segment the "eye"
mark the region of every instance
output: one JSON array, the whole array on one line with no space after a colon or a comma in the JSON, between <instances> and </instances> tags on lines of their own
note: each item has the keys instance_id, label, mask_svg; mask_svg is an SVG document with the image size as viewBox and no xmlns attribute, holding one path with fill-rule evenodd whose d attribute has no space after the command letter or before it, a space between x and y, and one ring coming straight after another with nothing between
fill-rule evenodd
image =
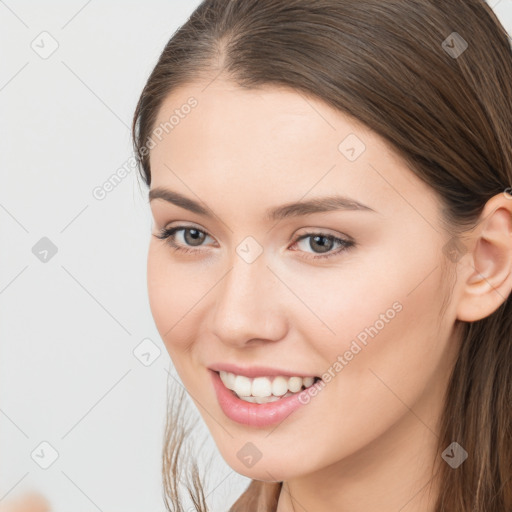
<instances>
[{"instance_id":1,"label":"eye","mask_svg":"<svg viewBox=\"0 0 512 512\"><path fill-rule=\"evenodd\" d=\"M204 231L191 226L177 226L172 228L163 228L158 234L152 235L159 239L165 240L176 252L194 254L202 251L193 247L201 247L202 243L208 237L213 238ZM307 245L315 251L320 251L318 255L304 257L313 260L329 258L339 254L356 245L354 241L347 239L343 239L332 235L319 232L311 232L302 235L295 239L291 247L295 246L309 238L312 240ZM177 243L177 234L181 232L183 241ZM336 250L332 250L335 245L339 246Z\"/></svg>"},{"instance_id":2,"label":"eye","mask_svg":"<svg viewBox=\"0 0 512 512\"><path fill-rule=\"evenodd\" d=\"M310 242L305 246L308 246L314 250L319 250L321 254L313 257L309 256L305 259L323 259L336 256L350 248L356 245L353 240L339 238L329 234L309 232L296 239L292 247L309 238ZM332 247L338 244L338 248L333 253Z\"/></svg>"},{"instance_id":3,"label":"eye","mask_svg":"<svg viewBox=\"0 0 512 512\"><path fill-rule=\"evenodd\" d=\"M177 226L169 229L166 228L162 229L159 234L153 236L159 239L164 240L177 252L186 253L194 253L198 252L197 249L191 249L182 243L176 243L177 233L183 231L185 243L191 243L192 246L200 246L207 236L209 236L206 232L190 226ZM185 235L190 232L190 237Z\"/></svg>"}]
</instances>

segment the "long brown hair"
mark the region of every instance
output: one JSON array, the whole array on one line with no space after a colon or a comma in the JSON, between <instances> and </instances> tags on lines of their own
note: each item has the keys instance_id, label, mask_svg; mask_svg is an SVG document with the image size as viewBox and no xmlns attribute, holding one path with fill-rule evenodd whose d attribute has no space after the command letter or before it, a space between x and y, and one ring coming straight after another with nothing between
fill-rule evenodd
<instances>
[{"instance_id":1,"label":"long brown hair","mask_svg":"<svg viewBox=\"0 0 512 512\"><path fill-rule=\"evenodd\" d=\"M412 171L438 193L444 207L442 214L448 230L456 235L476 223L487 200L512 185L512 52L509 36L485 0L204 0L167 43L141 94L133 120L133 140L142 178L149 187L151 180L148 146L159 107L174 88L223 75L241 87L284 86L319 98L332 107L359 120L383 138L402 157ZM435 510L455 512L501 512L512 511L512 307L510 295L494 313L477 322L457 322L462 342L447 390L438 447L439 454L455 440L471 455L456 471L444 463L439 470L440 490ZM177 465L185 431L180 430L179 415L170 411L166 431L163 468L167 509L181 512ZM253 481L230 511L275 510L281 485ZM201 482L195 469L188 488L197 510L207 511Z\"/></svg>"}]
</instances>

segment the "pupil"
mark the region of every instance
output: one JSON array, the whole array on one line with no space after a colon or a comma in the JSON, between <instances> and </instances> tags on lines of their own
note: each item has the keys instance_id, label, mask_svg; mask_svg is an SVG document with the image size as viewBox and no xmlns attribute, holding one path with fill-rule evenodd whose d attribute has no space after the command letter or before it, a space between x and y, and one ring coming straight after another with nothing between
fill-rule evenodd
<instances>
[{"instance_id":1,"label":"pupil","mask_svg":"<svg viewBox=\"0 0 512 512\"><path fill-rule=\"evenodd\" d=\"M194 229L190 229L185 232L185 236L186 238L188 233L192 235L192 241L195 242L200 242L196 244L195 245L200 245L203 239L204 234L199 231L199 230ZM190 245L194 245L195 244L193 243ZM187 242L188 244L188 239Z\"/></svg>"},{"instance_id":2,"label":"pupil","mask_svg":"<svg viewBox=\"0 0 512 512\"><path fill-rule=\"evenodd\" d=\"M327 252L331 249L328 244L326 247L326 244L320 244L319 247L320 247L320 251L318 252ZM316 236L312 238L315 244L318 240L330 240L328 237L324 236ZM314 248L313 245L312 248Z\"/></svg>"}]
</instances>

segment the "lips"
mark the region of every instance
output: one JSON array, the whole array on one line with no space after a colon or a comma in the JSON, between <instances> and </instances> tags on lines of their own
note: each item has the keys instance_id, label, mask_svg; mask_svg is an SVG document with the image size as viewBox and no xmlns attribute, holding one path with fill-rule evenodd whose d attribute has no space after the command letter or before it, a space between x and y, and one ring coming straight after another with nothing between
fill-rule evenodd
<instances>
[{"instance_id":1,"label":"lips","mask_svg":"<svg viewBox=\"0 0 512 512\"><path fill-rule=\"evenodd\" d=\"M304 390L295 394L281 398L276 401L268 403L251 403L238 398L234 391L227 388L223 383L218 372L210 369L210 374L220 407L225 415L231 420L243 425L262 428L277 424L283 421L295 411L309 402L308 397L302 397L302 393L308 393L308 390Z\"/></svg>"},{"instance_id":2,"label":"lips","mask_svg":"<svg viewBox=\"0 0 512 512\"><path fill-rule=\"evenodd\" d=\"M229 363L217 363L209 366L209 369L218 372L223 371L239 375L245 376L249 378L264 377L278 377L276 376L293 377L297 376L304 378L306 377L321 378L315 374L310 372L304 372L296 370L291 370L275 368L263 366L258 366L244 367Z\"/></svg>"}]
</instances>

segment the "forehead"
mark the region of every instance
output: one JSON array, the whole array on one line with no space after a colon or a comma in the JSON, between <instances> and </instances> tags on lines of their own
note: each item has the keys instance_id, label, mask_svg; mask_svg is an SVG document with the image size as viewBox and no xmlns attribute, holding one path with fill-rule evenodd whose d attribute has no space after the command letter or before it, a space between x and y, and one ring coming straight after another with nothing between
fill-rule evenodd
<instances>
[{"instance_id":1,"label":"forehead","mask_svg":"<svg viewBox=\"0 0 512 512\"><path fill-rule=\"evenodd\" d=\"M229 82L216 80L212 83L191 84L177 89L168 96L159 110L154 129L161 128L158 137L153 137L156 144L151 151L152 187L163 186L187 193L187 184L200 197L228 197L235 202L238 196L241 208L247 199L246 192L271 204L282 202L284 190L287 200L297 200L307 195L317 195L343 191L381 211L397 208L397 194L413 196L419 194L424 197L431 191L406 168L405 164L383 139L356 119L330 107L319 99L285 87L268 87L257 89L243 89Z\"/></svg>"},{"instance_id":2,"label":"forehead","mask_svg":"<svg viewBox=\"0 0 512 512\"><path fill-rule=\"evenodd\" d=\"M302 155L307 152L320 156L323 151L337 151L341 135L356 131L369 142L382 144L373 133L355 119L331 108L319 99L289 88L268 86L256 89L243 89L229 82L216 80L210 84L192 84L176 89L164 101L158 113L155 128L164 127L163 139L169 139L169 146L179 150L182 142L190 142L191 134L201 145L201 156L206 151L218 153L228 153L233 156L241 154L248 160L257 155L282 156L291 160L299 148ZM166 146L159 144L159 148L151 153L155 156ZM197 104L192 108L186 106L192 99ZM174 117L172 127L168 121Z\"/></svg>"}]
</instances>

